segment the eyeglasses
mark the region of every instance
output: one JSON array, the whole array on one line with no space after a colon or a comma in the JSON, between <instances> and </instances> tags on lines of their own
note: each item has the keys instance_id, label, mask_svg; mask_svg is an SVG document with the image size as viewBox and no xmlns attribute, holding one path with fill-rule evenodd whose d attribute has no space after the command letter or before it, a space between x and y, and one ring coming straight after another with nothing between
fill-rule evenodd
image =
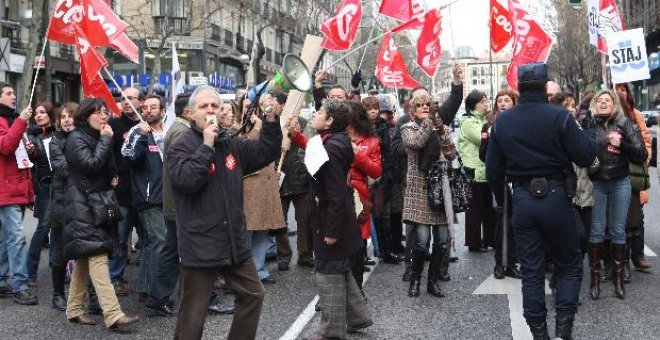
<instances>
[{"instance_id":1,"label":"eyeglasses","mask_svg":"<svg viewBox=\"0 0 660 340\"><path fill-rule=\"evenodd\" d=\"M132 96L124 96L126 97L121 97L121 101L125 101L127 99L131 101L137 99L138 99L138 97Z\"/></svg>"},{"instance_id":2,"label":"eyeglasses","mask_svg":"<svg viewBox=\"0 0 660 340\"><path fill-rule=\"evenodd\" d=\"M424 106L430 107L433 104L429 102L425 102L423 103L416 103L415 106L417 108Z\"/></svg>"},{"instance_id":3,"label":"eyeglasses","mask_svg":"<svg viewBox=\"0 0 660 340\"><path fill-rule=\"evenodd\" d=\"M146 110L150 110L154 111L162 109L157 105L153 105L149 106L145 105L141 107L143 108L141 109Z\"/></svg>"}]
</instances>

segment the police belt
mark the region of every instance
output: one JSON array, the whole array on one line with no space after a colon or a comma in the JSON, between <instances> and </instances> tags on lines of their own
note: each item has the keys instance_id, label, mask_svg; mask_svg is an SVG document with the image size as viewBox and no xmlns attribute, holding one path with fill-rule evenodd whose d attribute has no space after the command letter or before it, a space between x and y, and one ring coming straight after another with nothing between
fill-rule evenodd
<instances>
[{"instance_id":1,"label":"police belt","mask_svg":"<svg viewBox=\"0 0 660 340\"><path fill-rule=\"evenodd\" d=\"M514 187L520 187L526 189L534 196L540 198L546 196L550 188L554 186L559 186L566 187L565 179L551 179L544 177L533 178L522 182L520 181L514 181L513 183Z\"/></svg>"}]
</instances>

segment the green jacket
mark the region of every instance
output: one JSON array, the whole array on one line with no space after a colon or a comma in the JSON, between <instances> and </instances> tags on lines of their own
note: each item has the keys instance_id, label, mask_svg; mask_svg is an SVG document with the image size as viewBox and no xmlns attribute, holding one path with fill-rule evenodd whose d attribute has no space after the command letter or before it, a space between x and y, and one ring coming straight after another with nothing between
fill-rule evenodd
<instances>
[{"instance_id":1,"label":"green jacket","mask_svg":"<svg viewBox=\"0 0 660 340\"><path fill-rule=\"evenodd\" d=\"M477 111L471 111L470 113L462 117L460 124L460 132L458 142L458 152L464 166L475 170L475 182L486 182L485 163L482 162L479 157L479 150L481 142L481 134L482 128L487 122L485 115Z\"/></svg>"}]
</instances>

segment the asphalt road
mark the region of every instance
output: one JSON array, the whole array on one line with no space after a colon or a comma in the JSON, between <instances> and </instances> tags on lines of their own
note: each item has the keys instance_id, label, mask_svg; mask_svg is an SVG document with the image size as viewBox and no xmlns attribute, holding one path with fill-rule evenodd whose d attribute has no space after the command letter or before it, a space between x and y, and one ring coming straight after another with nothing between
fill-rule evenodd
<instances>
[{"instance_id":1,"label":"asphalt road","mask_svg":"<svg viewBox=\"0 0 660 340\"><path fill-rule=\"evenodd\" d=\"M468 253L461 236L457 243L458 262L450 267L451 281L441 284L448 296L441 299L426 295L424 280L422 284L423 292L419 298L407 298L407 284L401 281L402 265L378 264L365 283L369 309L376 324L362 333L351 335L349 339L513 339L507 295L481 295L473 294L478 287L491 276L494 263L492 251L482 254ZM43 250L38 282L39 306L18 306L10 298L0 299L0 339L167 339L172 337L176 318L148 317L146 309L137 300L137 296L121 297L120 302L125 312L142 316L140 323L121 333L112 332L103 327L101 316L94 316L100 325L83 327L68 323L63 312L52 309L50 302L52 292L46 250ZM575 339L623 339L654 340L660 338L660 278L658 274L660 264L656 257L649 257L656 268L652 273L633 272L633 282L626 286L627 298L623 301L615 298L611 282L604 283L600 301L592 301L587 297L588 274L583 282L582 303L575 324ZM286 333L293 339L313 331L318 325L319 315L303 313L315 296L315 291L312 270L292 264L290 272L278 272L276 263L270 262L268 268L279 283L268 286L257 339L280 339ZM649 204L645 207L646 221L646 245L653 251L660 252L660 191L655 169L652 169L653 181ZM207 316L204 339L220 339L225 337L231 320L228 316ZM25 230L29 240L36 225L35 219L29 216L25 220ZM137 266L129 265L127 277L133 281L137 272ZM553 316L552 297L547 295L549 314ZM295 248L295 237L291 237L292 244ZM305 315L313 316L308 323ZM555 322L549 317L550 326Z\"/></svg>"}]
</instances>

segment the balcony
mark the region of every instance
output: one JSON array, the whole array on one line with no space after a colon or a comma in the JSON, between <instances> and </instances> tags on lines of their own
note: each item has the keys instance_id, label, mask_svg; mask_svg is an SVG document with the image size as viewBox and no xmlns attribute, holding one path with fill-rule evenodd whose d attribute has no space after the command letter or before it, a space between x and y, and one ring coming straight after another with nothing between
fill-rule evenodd
<instances>
[{"instance_id":1,"label":"balcony","mask_svg":"<svg viewBox=\"0 0 660 340\"><path fill-rule=\"evenodd\" d=\"M178 35L190 35L190 20L187 18L171 17L154 17L155 27L162 27L166 24L167 30L171 30L173 34Z\"/></svg>"},{"instance_id":2,"label":"balcony","mask_svg":"<svg viewBox=\"0 0 660 340\"><path fill-rule=\"evenodd\" d=\"M12 26L6 25L2 25L2 37L9 38L12 51L15 50L24 53L27 46L23 42L21 39L21 25Z\"/></svg>"},{"instance_id":3,"label":"balcony","mask_svg":"<svg viewBox=\"0 0 660 340\"><path fill-rule=\"evenodd\" d=\"M65 45L61 44L59 48L59 55L62 59L73 60L74 58L74 52L72 47L68 45Z\"/></svg>"}]
</instances>

